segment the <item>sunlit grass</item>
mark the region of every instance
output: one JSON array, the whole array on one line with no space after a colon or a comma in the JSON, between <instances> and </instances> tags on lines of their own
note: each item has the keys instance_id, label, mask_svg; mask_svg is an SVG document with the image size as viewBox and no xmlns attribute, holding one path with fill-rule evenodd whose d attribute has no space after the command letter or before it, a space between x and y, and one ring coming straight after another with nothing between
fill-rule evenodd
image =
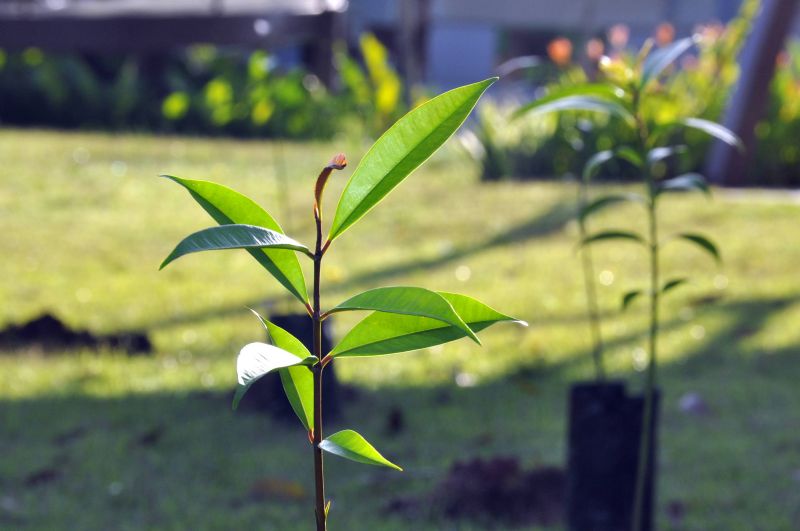
<instances>
[{"instance_id":1,"label":"sunlit grass","mask_svg":"<svg viewBox=\"0 0 800 531\"><path fill-rule=\"evenodd\" d=\"M275 529L307 529L310 501L249 502L248 487L260 477L276 477L311 485L303 431L244 413L231 415L226 398L197 392L227 392L233 385L237 349L263 334L246 306L270 312L301 311L245 252L210 253L182 258L161 273L157 265L183 236L212 222L176 184L155 177L160 173L218 181L258 198L294 238L310 242L312 183L319 169L337 151L346 150L352 166L330 182L325 204L330 219L337 196L363 148L349 144L287 144L11 131L0 131L0 254L2 261L0 326L20 322L49 310L72 326L103 333L144 329L156 343L154 356L130 358L119 352L0 352L0 494L20 501L19 514L0 518L20 518L26 529L232 529L266 522ZM361 398L347 405L349 427L357 428L408 471L402 475L331 461L332 526L343 529L407 529L410 523L380 512L394 494L422 492L438 479L452 460L477 455L513 454L529 465L562 463L566 385L573 379L592 376L571 210L575 189L565 183L477 183L475 171L453 150L444 150L369 215L372 224L357 224L335 242L324 269L325 306L361 289L397 283L467 293L532 324L528 329L500 325L482 334L483 348L462 341L413 354L339 362L340 379L362 390ZM661 355L664 399L660 501L686 504L685 529L791 529L798 524L797 448L800 295L796 266L800 261L800 204L790 195L717 191L711 203L699 195L671 197L663 207L663 234L688 228L710 234L723 248L723 267L685 243L670 243L663 254L666 277L691 275L692 283L675 291L665 306ZM646 285L646 263L636 245L610 244L595 247L608 365L613 375L640 385L636 362L646 344L644 302L619 313L620 294ZM645 214L632 204L600 216L593 227L642 228ZM62 463L65 477L45 486L25 487L24 477L53 462ZM706 418L680 413L678 397L689 391L700 392L712 410ZM387 410L402 407L409 427L401 436L382 436ZM150 449L134 442L154 427L163 426L164 436ZM55 441L77 427L87 432L66 445ZM445 523L413 522L415 529L446 529ZM351 321L342 317L334 323L339 337ZM459 389L453 382L460 375L476 387ZM524 366L527 375L508 378Z\"/></svg>"}]
</instances>

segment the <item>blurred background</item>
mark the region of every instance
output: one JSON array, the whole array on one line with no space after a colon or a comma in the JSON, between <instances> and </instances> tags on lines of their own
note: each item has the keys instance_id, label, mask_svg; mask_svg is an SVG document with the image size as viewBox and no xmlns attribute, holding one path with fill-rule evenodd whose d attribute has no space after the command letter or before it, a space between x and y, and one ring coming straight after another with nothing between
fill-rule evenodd
<instances>
[{"instance_id":1,"label":"blurred background","mask_svg":"<svg viewBox=\"0 0 800 531\"><path fill-rule=\"evenodd\" d=\"M683 194L665 200L660 220L667 230L698 230L712 235L723 253L719 267L697 251L664 248L663 268L693 279L664 305L656 528L683 530L800 530L800 346L800 288L798 284L800 197L800 29L793 0L561 0L461 0L0 0L0 530L303 529L311 528L312 472L305 432L285 410L273 405L274 388L243 402L244 411L230 412L236 356L243 344L264 339L247 306L273 316L303 311L241 251L189 257L159 274L158 264L184 235L210 225L206 215L161 174L219 182L256 198L296 240L312 241L313 179L334 154L345 151L351 167L332 178L327 191L330 209L362 154L398 117L446 89L501 75L457 135L362 223L342 237L323 270L323 306L379 285L411 285L467 293L532 325L487 330L483 348L461 341L409 354L336 362L335 411L328 428L355 427L406 470L401 474L328 459L331 526L336 529L563 529L568 386L592 374L591 347L575 219L576 176L593 153L631 140L626 129L606 116L586 112L511 119L515 109L555 89L600 80L603 58L623 65L648 41L657 49L694 34L699 43L672 65L646 110L656 126L691 115L723 123L744 140L741 153L696 132L682 133L688 171L703 172L713 185L713 199ZM647 334L645 307L620 312L621 295L647 282L646 257L624 246L597 246L595 278L609 375L641 390ZM630 166L608 164L598 176L600 190L625 193L641 186ZM645 217L634 204L604 211L597 227L644 227ZM356 321L342 316L328 330L334 342ZM510 508L509 493L523 483L524 509Z\"/></svg>"}]
</instances>

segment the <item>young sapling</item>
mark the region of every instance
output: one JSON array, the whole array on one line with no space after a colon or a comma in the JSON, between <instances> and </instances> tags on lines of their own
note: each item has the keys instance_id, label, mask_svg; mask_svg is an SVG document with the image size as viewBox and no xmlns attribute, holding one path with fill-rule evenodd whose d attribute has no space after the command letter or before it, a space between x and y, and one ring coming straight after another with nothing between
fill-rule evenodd
<instances>
[{"instance_id":1,"label":"young sapling","mask_svg":"<svg viewBox=\"0 0 800 531\"><path fill-rule=\"evenodd\" d=\"M650 97L665 97L654 90L676 60L698 42L699 37L688 37L653 51L650 40L644 45L631 66L622 59L602 58L600 65L605 81L563 88L518 109L516 116L566 111L591 111L610 115L626 126L634 140L633 145L621 145L614 149L599 152L587 163L595 168L611 159L621 159L638 169L644 193L633 193L605 195L586 202L580 213L581 221L609 206L625 202L633 202L643 206L646 214L646 230L644 234L627 230L607 230L584 235L582 246L604 241L626 241L641 245L648 255L649 283L647 290L634 290L622 295L622 309L626 308L640 296L647 294L649 301L649 321L643 417L631 526L634 531L651 527L643 521L647 470L653 466L650 461L653 427L654 396L657 383L657 354L661 297L687 281L683 276L662 281L660 254L664 245L673 240L691 243L719 261L720 255L716 245L706 236L693 232L681 232L665 238L659 233L658 208L661 199L666 193L696 191L711 195L703 175L688 173L669 178L664 161L682 157L688 148L682 145L668 145L675 130L692 129L706 133L736 147L741 147L741 142L730 130L712 121L689 116L661 124L648 113L654 109L644 105Z\"/></svg>"},{"instance_id":2,"label":"young sapling","mask_svg":"<svg viewBox=\"0 0 800 531\"><path fill-rule=\"evenodd\" d=\"M181 256L201 251L244 248L305 308L313 328L313 348L310 352L299 339L254 312L267 331L271 343L255 342L243 347L237 359L238 386L233 401L234 409L253 383L270 373L278 372L288 400L308 435L313 454L315 495L315 519L317 531L326 530L330 502L325 492L324 452L362 463L401 469L382 455L358 432L348 429L326 436L323 431L323 402L322 375L325 368L339 358L383 355L420 349L467 337L480 344L476 333L496 323L505 321L525 324L467 296L415 287L397 286L370 289L327 309L321 307L322 281L321 273L326 253L333 249L336 239L381 201L388 193L435 152L463 123L483 93L497 78L492 78L441 94L405 115L377 140L360 162L342 192L326 237L323 230L325 185L334 173L345 168L347 162L343 154L335 156L319 175L314 186L313 214L315 229L315 243L309 247L284 234L279 224L251 199L219 184L168 177L185 188L219 225L196 232L179 243L162 264L162 268ZM352 328L330 352L322 352L321 334L323 321L335 312L367 311L372 312ZM312 290L310 299L297 255L310 259L313 266Z\"/></svg>"}]
</instances>

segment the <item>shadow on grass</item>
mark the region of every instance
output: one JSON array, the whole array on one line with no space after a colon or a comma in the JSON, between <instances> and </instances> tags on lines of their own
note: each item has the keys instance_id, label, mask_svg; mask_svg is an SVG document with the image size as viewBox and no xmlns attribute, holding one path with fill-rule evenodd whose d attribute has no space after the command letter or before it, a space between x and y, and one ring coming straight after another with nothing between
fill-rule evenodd
<instances>
[{"instance_id":1,"label":"shadow on grass","mask_svg":"<svg viewBox=\"0 0 800 531\"><path fill-rule=\"evenodd\" d=\"M309 450L302 428L250 413L231 413L228 393L146 394L115 398L94 398L80 394L81 381L66 382L62 395L0 402L0 521L2 529L115 529L124 521L127 529L227 529L243 527L301 529L311 506ZM342 529L442 529L442 525L424 518L411 520L385 514L382 508L398 495L420 496L442 479L451 461L499 455L519 456L528 464L562 464L566 390L570 377L569 366L584 354L575 352L570 361L468 388L446 385L430 388L395 387L375 392L361 390L346 404L344 420L325 427L328 433L343 427L354 428L371 440L386 456L405 467L404 475L329 458L329 493L335 499L332 517ZM716 399L717 415L745 420L756 416L776 392L788 397L799 376L796 346L760 353L745 340L790 306L800 303L800 295L723 302L708 308L708 301L695 301L699 312L725 314L725 324L702 342L680 363L662 364L661 383L667 390L691 374L693 384ZM782 439L767 440L757 433L742 432L739 423L709 428L699 421L681 433L697 437L697 447L736 438L763 452L776 452ZM730 405L712 394L724 369L725 386L755 388L761 400ZM719 454L706 476L741 469L740 455ZM754 492L761 488L747 473L738 476L742 489ZM695 474L703 476L704 454L682 456L690 462L697 461ZM675 403L665 403L665 422L676 422ZM776 415L791 415L791 402L785 399ZM645 336L640 330L617 340L621 344ZM679 319L665 322L665 330L688 325ZM664 447L669 452L672 430L663 430ZM756 379L753 370L763 371Z\"/></svg>"},{"instance_id":2,"label":"shadow on grass","mask_svg":"<svg viewBox=\"0 0 800 531\"><path fill-rule=\"evenodd\" d=\"M699 310L724 314L727 323L720 330L698 342L697 347L684 358L687 369L692 370L727 362L738 357L749 357L751 361L756 361L765 355L772 357L779 357L792 354L796 355L800 354L800 345L763 352L753 351L753 347L747 345L747 339L765 328L768 322L793 305L800 304L800 295L789 295L782 297L777 297L715 302L713 308L704 308L706 301L697 299L694 304Z\"/></svg>"},{"instance_id":3,"label":"shadow on grass","mask_svg":"<svg viewBox=\"0 0 800 531\"><path fill-rule=\"evenodd\" d=\"M73 395L0 402L0 420L4 429L0 441L0 494L6 502L0 509L0 529L118 529L124 521L126 529L304 529L312 507L310 449L300 424L286 424L255 413L231 413L229 393L153 394L104 399ZM512 387L496 384L467 389L450 386L421 389L392 389L377 393L362 391L348 403L345 420L327 426L328 434L345 427L359 430L391 459L405 467L403 474L375 467L366 467L330 457L326 460L329 494L334 500L333 518L341 529L401 530L409 526L409 518L389 514L384 510L397 496L419 496L429 491L445 474L451 460L478 455L531 455L527 430L511 437L509 411L519 419L526 409L520 405L519 392ZM412 518L415 529L432 530L444 528L426 517ZM557 403L546 409L558 412ZM479 420L486 416L496 420L488 422Z\"/></svg>"}]
</instances>

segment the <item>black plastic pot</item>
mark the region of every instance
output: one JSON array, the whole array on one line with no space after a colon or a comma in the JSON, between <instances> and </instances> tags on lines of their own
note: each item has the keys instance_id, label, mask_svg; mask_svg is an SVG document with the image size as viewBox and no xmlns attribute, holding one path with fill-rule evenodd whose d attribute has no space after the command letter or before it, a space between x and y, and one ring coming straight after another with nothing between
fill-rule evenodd
<instances>
[{"instance_id":1,"label":"black plastic pot","mask_svg":"<svg viewBox=\"0 0 800 531\"><path fill-rule=\"evenodd\" d=\"M267 377L259 380L252 386L242 401L242 406L267 413L276 419L294 422L296 417L285 395L280 378L274 377ZM313 352L313 331L311 319L307 314L271 315L270 321L287 331L303 342L308 350ZM324 398L323 413L326 419L331 420L338 418L341 412L337 398L340 391L335 375L334 364L329 364L323 372L323 386ZM333 347L331 335L331 317L323 321L322 338L322 349L324 353L329 352Z\"/></svg>"},{"instance_id":2,"label":"black plastic pot","mask_svg":"<svg viewBox=\"0 0 800 531\"><path fill-rule=\"evenodd\" d=\"M631 531L644 406L644 396L628 396L623 381L581 383L573 385L570 390L569 406L568 459L566 494L567 527L571 531ZM657 431L660 394L657 390L654 395L650 440L649 465L646 476L642 531L654 530L655 467L657 452Z\"/></svg>"}]
</instances>

